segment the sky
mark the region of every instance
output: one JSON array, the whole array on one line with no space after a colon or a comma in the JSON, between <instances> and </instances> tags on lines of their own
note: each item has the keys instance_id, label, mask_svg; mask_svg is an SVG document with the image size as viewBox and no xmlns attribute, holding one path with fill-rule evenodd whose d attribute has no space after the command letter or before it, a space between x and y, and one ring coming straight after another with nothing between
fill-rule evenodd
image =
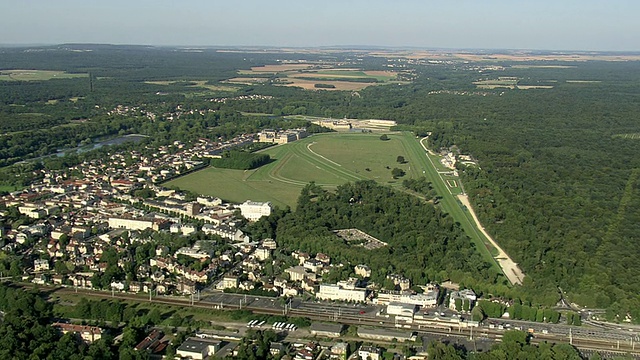
<instances>
[{"instance_id":1,"label":"sky","mask_svg":"<svg viewBox=\"0 0 640 360\"><path fill-rule=\"evenodd\" d=\"M83 43L197 46L267 46L290 47L345 46L366 46L462 49L509 49L611 51L640 51L640 0L315 0L0 0L0 45Z\"/></svg>"}]
</instances>

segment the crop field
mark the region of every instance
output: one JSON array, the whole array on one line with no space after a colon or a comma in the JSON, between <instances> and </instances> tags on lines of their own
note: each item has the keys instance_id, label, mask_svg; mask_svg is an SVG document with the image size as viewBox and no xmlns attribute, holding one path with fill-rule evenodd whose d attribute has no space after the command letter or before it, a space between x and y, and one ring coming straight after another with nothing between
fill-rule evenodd
<instances>
[{"instance_id":1,"label":"crop field","mask_svg":"<svg viewBox=\"0 0 640 360\"><path fill-rule=\"evenodd\" d=\"M306 64L288 64L268 65L257 67L252 67L250 72L259 73L277 73L281 72L302 70L309 69L315 66L314 64L304 63Z\"/></svg>"},{"instance_id":2,"label":"crop field","mask_svg":"<svg viewBox=\"0 0 640 360\"><path fill-rule=\"evenodd\" d=\"M324 88L321 90L337 90L356 91L361 90L369 86L379 85L379 83L353 82L348 81L330 80L311 80L292 77L287 77L284 81L279 84L283 86L298 87L302 88L306 90L319 90L314 86L317 84L324 84L329 85L334 87L331 88Z\"/></svg>"},{"instance_id":3,"label":"crop field","mask_svg":"<svg viewBox=\"0 0 640 360\"><path fill-rule=\"evenodd\" d=\"M229 79L225 82L233 84L245 84L250 85L270 81L263 76L273 74L284 75L273 84L283 86L298 87L308 90L333 90L356 91L371 86L385 84L397 79L398 73L391 71L369 71L361 69L351 68L334 68L327 65L320 66L312 63L300 63L296 64L289 64L267 65L259 67L254 67L249 70L241 70L237 73L241 76Z\"/></svg>"},{"instance_id":4,"label":"crop field","mask_svg":"<svg viewBox=\"0 0 640 360\"><path fill-rule=\"evenodd\" d=\"M41 81L55 79L65 79L72 78L87 77L89 74L83 74L75 73L73 74L62 71L36 70L2 70L0 73L0 81Z\"/></svg>"},{"instance_id":5,"label":"crop field","mask_svg":"<svg viewBox=\"0 0 640 360\"><path fill-rule=\"evenodd\" d=\"M268 78L260 77L235 77L237 78L232 78L225 81L226 83L235 84L240 84L249 85L263 83L267 82L271 79Z\"/></svg>"},{"instance_id":6,"label":"crop field","mask_svg":"<svg viewBox=\"0 0 640 360\"><path fill-rule=\"evenodd\" d=\"M219 197L234 202L241 202L248 199L259 201L270 201L279 206L295 206L300 190L308 183L312 181L328 189L332 189L341 184L352 181L371 179L386 184L399 186L402 179L393 179L390 170L397 166L406 172L405 178L418 174L411 166L411 160L406 153L406 142L413 139L404 135L389 135L390 141L381 141L378 134L333 134L320 134L288 144L265 149L264 153L269 154L274 161L257 169L249 171L209 168L172 180L166 184L195 192ZM397 156L404 156L408 163L402 164L397 163Z\"/></svg>"}]
</instances>

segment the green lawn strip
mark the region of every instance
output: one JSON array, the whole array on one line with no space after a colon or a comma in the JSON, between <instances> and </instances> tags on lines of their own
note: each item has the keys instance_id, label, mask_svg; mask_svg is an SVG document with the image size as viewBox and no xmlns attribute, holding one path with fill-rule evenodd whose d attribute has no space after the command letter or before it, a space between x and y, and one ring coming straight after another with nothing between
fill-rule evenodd
<instances>
[{"instance_id":1,"label":"green lawn strip","mask_svg":"<svg viewBox=\"0 0 640 360\"><path fill-rule=\"evenodd\" d=\"M286 166L282 167L278 173L278 175L286 179L296 179L307 182L315 181L319 186L336 186L345 182L345 178L336 174L336 173L314 164L310 162L306 159L294 154L289 159Z\"/></svg>"},{"instance_id":2,"label":"green lawn strip","mask_svg":"<svg viewBox=\"0 0 640 360\"><path fill-rule=\"evenodd\" d=\"M240 203L248 199L256 201L270 201L275 205L282 207L289 205L295 205L299 193L300 187L293 191L290 184L284 184L269 180L245 181L244 178L248 174L242 170L221 169L210 167L204 169L173 180L164 185L173 186L205 195L216 196L228 201Z\"/></svg>"},{"instance_id":3,"label":"green lawn strip","mask_svg":"<svg viewBox=\"0 0 640 360\"><path fill-rule=\"evenodd\" d=\"M291 150L298 156L310 163L336 175L344 180L344 182L361 180L366 178L344 168L337 162L326 156L324 158L313 153L307 147L309 140L303 141L292 144ZM316 180L320 181L321 179Z\"/></svg>"},{"instance_id":4,"label":"green lawn strip","mask_svg":"<svg viewBox=\"0 0 640 360\"><path fill-rule=\"evenodd\" d=\"M358 179L370 179L375 180L382 184L392 182L391 169L398 167L406 171L410 166L407 164L398 164L396 161L398 155L402 155L406 151L402 145L402 141L398 138L390 137L389 141L381 141L378 134L329 134L323 141L319 141L311 147L311 150L341 165L340 170L349 172Z\"/></svg>"},{"instance_id":5,"label":"green lawn strip","mask_svg":"<svg viewBox=\"0 0 640 360\"><path fill-rule=\"evenodd\" d=\"M408 154L411 158L411 162L418 164L425 170L425 174L428 180L432 182L434 188L441 197L439 204L443 210L451 215L455 221L459 223L465 232L475 244L478 251L482 254L486 261L494 266L501 272L501 269L488 248L486 244L490 245L481 232L477 229L473 220L469 212L464 210L456 197L450 193L447 186L441 179L434 166L425 155L425 152L418 140L414 138L412 134L408 133L405 136L409 139L412 146L410 155Z\"/></svg>"}]
</instances>

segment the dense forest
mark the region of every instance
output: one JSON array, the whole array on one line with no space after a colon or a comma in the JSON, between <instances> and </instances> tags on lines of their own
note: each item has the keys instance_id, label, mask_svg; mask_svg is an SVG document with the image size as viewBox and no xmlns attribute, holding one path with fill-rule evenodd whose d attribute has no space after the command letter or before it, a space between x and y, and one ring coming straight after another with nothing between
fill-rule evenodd
<instances>
[{"instance_id":1,"label":"dense forest","mask_svg":"<svg viewBox=\"0 0 640 360\"><path fill-rule=\"evenodd\" d=\"M416 73L414 82L371 87L358 91L309 91L266 84L241 85L234 91L195 88L190 81L201 80L213 85L236 75L237 70L288 60L338 62L374 70L386 69L387 59L355 53L303 54L237 53L206 49L198 53L161 48L126 46L70 45L32 49L0 49L2 69L44 69L89 74L85 77L42 81L0 81L0 174L0 182L15 189L29 184L25 178L41 165L19 162L67 148L92 143L102 138L131 133L147 134L154 145L176 140L189 141L202 136L223 138L267 128L285 128L305 125L281 116L297 114L338 118L389 119L398 121L400 129L411 130L422 136L431 133L429 141L433 149L450 149L475 157L480 167L459 168L463 183L484 226L526 272L525 285L513 289L512 295L533 303L551 305L557 301L561 290L570 301L592 308L607 308L609 320L640 319L640 285L634 278L639 271L640 242L638 238L640 143L633 135L640 134L640 62L526 62L517 67L512 63L496 61L487 66L481 63L450 62L437 64L419 61L402 64ZM442 249L424 248L425 254L403 250L417 257L424 255L427 269L411 269L410 277L437 280L445 275L490 284L497 278L473 259L452 264L432 259L431 254L449 258L455 252L471 251L468 244L462 247L463 234L452 224ZM551 85L550 89L478 89L472 82L506 76L518 78L522 85ZM353 224L347 218L334 218L338 207L324 207L313 201L305 206L334 217L323 224L308 222L321 228L304 230L324 238L330 229ZM389 217L387 224L366 223L368 230L384 238L412 237L411 231L397 228ZM283 230L278 230L286 240L315 250L315 240L298 239ZM439 231L450 227L444 214L431 213L419 215L442 225ZM412 189L429 197L435 196L427 184L407 183ZM136 107L135 111L123 115L108 113L118 105ZM79 160L74 154L70 160L43 160L51 167ZM354 252L352 262L365 261L366 252ZM200 109L208 112L185 113L175 118L180 109ZM285 216L282 222L305 216L302 212ZM178 81L163 86L148 81ZM152 120L146 116L147 111L159 115ZM412 262L396 265L401 271ZM261 113L269 116L251 116L246 113Z\"/></svg>"},{"instance_id":2,"label":"dense forest","mask_svg":"<svg viewBox=\"0 0 640 360\"><path fill-rule=\"evenodd\" d=\"M482 284L494 284L499 280L498 271L484 260L460 227L452 218L431 204L410 195L379 185L371 180L342 185L334 192L329 192L312 183L303 189L295 212L279 212L253 225L253 233L257 236L272 236L283 246L313 253L323 252L338 262L352 265L330 275L329 281L337 281L353 275L353 266L366 263L373 271L371 280L378 284L388 284L387 275L393 273L402 274L418 285L450 279L469 285ZM363 250L362 245L348 243L334 234L333 230L356 228L389 244L379 248Z\"/></svg>"}]
</instances>

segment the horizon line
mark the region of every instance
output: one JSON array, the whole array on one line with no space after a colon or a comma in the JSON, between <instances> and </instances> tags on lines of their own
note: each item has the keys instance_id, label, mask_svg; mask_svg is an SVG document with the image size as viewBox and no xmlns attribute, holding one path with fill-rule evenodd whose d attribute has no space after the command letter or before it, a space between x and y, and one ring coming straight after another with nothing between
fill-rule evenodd
<instances>
[{"instance_id":1,"label":"horizon line","mask_svg":"<svg viewBox=\"0 0 640 360\"><path fill-rule=\"evenodd\" d=\"M640 54L640 50L588 50L584 49L580 50L553 49L533 48L494 48L472 47L433 47L410 45L399 45L395 46L389 45L298 45L201 45L189 44L185 45L167 44L151 44L117 43L81 42L68 42L66 43L0 43L0 48L52 47L59 46L103 46L124 47L128 46L141 47L166 48L205 49L268 49L272 50L281 49L319 49L352 50L411 50L434 51L509 51L532 52L569 53L606 53L629 54Z\"/></svg>"}]
</instances>

